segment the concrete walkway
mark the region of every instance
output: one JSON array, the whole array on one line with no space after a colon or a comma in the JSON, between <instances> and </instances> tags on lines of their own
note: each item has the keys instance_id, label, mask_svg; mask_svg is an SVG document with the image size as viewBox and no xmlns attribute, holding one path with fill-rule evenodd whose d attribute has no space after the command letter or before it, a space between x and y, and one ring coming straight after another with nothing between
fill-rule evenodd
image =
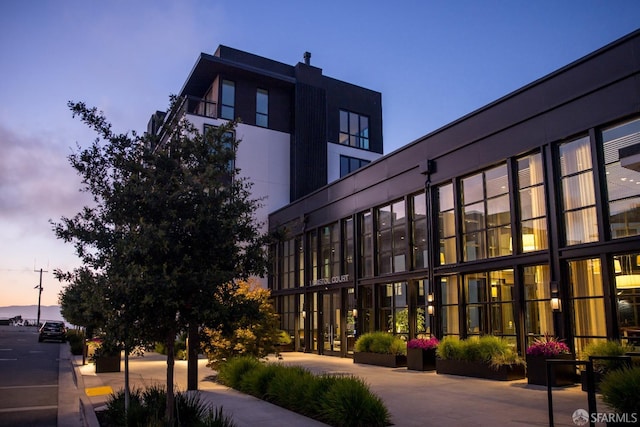
<instances>
[{"instance_id":1,"label":"concrete walkway","mask_svg":"<svg viewBox=\"0 0 640 427\"><path fill-rule=\"evenodd\" d=\"M380 396L390 412L395 426L548 426L547 387L529 386L525 380L503 382L437 374L433 372L410 371L405 368L387 368L353 363L352 359L339 358L300 353L284 353L281 361L273 358L269 361L304 366L313 372L355 375L365 380L373 392ZM225 414L231 416L238 427L249 426L322 426L323 424L213 382L213 371L206 367L206 360L200 360L198 385L202 398L217 407L222 406ZM67 389L67 393L75 396L77 419L85 418L83 422L73 425L73 414L68 415L65 422L59 417L59 426L86 425L96 427L98 422L92 410L103 407L110 392L124 387L124 372L95 374L94 364L82 365L81 357L68 355L65 360L63 352L69 346L61 346L61 365L71 362L73 369L66 372L61 368L61 375L76 376L77 392ZM130 381L133 388L166 383L166 357L149 352L143 357L130 357ZM555 426L575 426L571 415L578 409L587 409L586 394L577 386L558 388L553 391ZM186 390L186 361L176 361L174 376L177 389ZM602 402L598 399L598 411L609 412ZM65 401L75 401L67 396Z\"/></svg>"}]
</instances>

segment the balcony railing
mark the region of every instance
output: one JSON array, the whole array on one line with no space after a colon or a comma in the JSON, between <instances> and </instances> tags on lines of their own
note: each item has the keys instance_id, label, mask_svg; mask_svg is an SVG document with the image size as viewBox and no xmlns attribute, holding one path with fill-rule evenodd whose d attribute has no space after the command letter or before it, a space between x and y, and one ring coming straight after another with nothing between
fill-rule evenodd
<instances>
[{"instance_id":1,"label":"balcony railing","mask_svg":"<svg viewBox=\"0 0 640 427\"><path fill-rule=\"evenodd\" d=\"M185 114L189 114L212 118L217 118L217 103L205 100L200 98L187 96L183 98L180 104L169 112L168 116L166 117L158 135L158 145L162 145L164 141L168 136L167 131L167 124L172 122L172 120L182 118Z\"/></svg>"},{"instance_id":2,"label":"balcony railing","mask_svg":"<svg viewBox=\"0 0 640 427\"><path fill-rule=\"evenodd\" d=\"M184 113L198 115L211 118L217 118L217 103L194 97L187 97L182 107Z\"/></svg>"}]
</instances>

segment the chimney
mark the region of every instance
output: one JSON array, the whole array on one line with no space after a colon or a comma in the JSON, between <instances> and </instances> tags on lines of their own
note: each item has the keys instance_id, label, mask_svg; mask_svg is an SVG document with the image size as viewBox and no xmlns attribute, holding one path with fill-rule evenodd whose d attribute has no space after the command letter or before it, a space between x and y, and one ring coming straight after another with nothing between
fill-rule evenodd
<instances>
[{"instance_id":1,"label":"chimney","mask_svg":"<svg viewBox=\"0 0 640 427\"><path fill-rule=\"evenodd\" d=\"M307 52L304 53L304 62L306 65L310 65L311 53L307 51Z\"/></svg>"}]
</instances>

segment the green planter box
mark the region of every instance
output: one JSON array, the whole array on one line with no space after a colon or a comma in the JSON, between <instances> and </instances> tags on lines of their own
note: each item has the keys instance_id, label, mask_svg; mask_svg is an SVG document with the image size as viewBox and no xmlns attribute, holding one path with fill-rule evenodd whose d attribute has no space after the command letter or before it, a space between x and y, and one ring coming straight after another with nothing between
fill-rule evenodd
<instances>
[{"instance_id":1,"label":"green planter box","mask_svg":"<svg viewBox=\"0 0 640 427\"><path fill-rule=\"evenodd\" d=\"M354 352L354 363L358 363L374 365L394 368L399 367L403 367L407 366L407 357L404 355L384 354L380 353L360 352Z\"/></svg>"},{"instance_id":2,"label":"green planter box","mask_svg":"<svg viewBox=\"0 0 640 427\"><path fill-rule=\"evenodd\" d=\"M432 371L436 369L436 353L435 349L431 349L427 350L416 348L407 348L407 367L409 370L426 371Z\"/></svg>"},{"instance_id":3,"label":"green planter box","mask_svg":"<svg viewBox=\"0 0 640 427\"><path fill-rule=\"evenodd\" d=\"M550 357L540 356L536 356L526 355L526 367L528 384L547 386L546 373L546 359L574 360L575 356L571 354L562 354ZM569 365L554 365L552 369L552 387L556 387L572 385L578 382L578 378L575 366Z\"/></svg>"},{"instance_id":4,"label":"green planter box","mask_svg":"<svg viewBox=\"0 0 640 427\"><path fill-rule=\"evenodd\" d=\"M490 364L482 362L475 362L459 360L450 360L436 359L436 370L438 374L446 374L464 376L488 379L504 381L516 380L525 378L525 367L522 365L502 365L497 370L491 367Z\"/></svg>"},{"instance_id":5,"label":"green planter box","mask_svg":"<svg viewBox=\"0 0 640 427\"><path fill-rule=\"evenodd\" d=\"M111 372L120 372L121 356L120 354L113 356L101 356L96 358L95 361L96 373Z\"/></svg>"}]
</instances>

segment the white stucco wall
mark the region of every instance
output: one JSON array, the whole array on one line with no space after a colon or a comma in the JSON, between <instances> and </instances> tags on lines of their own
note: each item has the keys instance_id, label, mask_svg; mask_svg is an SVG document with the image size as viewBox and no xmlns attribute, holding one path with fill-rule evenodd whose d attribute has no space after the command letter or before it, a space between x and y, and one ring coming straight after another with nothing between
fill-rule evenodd
<instances>
[{"instance_id":1,"label":"white stucco wall","mask_svg":"<svg viewBox=\"0 0 640 427\"><path fill-rule=\"evenodd\" d=\"M380 154L361 149L359 149L341 144L331 143L329 141L327 152L327 184L340 178L340 156L343 155L355 158L373 161L383 156Z\"/></svg>"}]
</instances>

